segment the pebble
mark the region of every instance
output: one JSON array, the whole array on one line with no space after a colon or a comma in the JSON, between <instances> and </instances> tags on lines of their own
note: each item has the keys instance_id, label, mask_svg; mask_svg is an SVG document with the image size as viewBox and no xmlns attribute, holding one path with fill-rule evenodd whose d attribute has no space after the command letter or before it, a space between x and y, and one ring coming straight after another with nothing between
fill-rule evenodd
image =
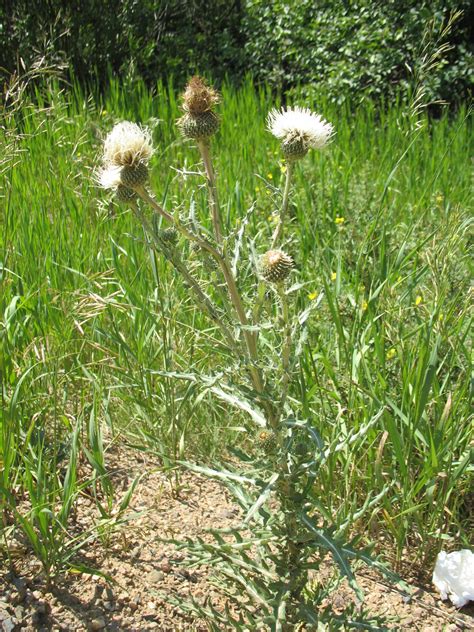
<instances>
[{"instance_id":1,"label":"pebble","mask_svg":"<svg viewBox=\"0 0 474 632\"><path fill-rule=\"evenodd\" d=\"M158 583L162 581L164 579L165 575L163 571L158 571L154 570L148 574L147 578L150 583Z\"/></svg>"},{"instance_id":2,"label":"pebble","mask_svg":"<svg viewBox=\"0 0 474 632\"><path fill-rule=\"evenodd\" d=\"M103 617L99 617L94 619L90 622L90 623L89 627L91 631L97 631L102 629L106 627L106 622L104 618Z\"/></svg>"},{"instance_id":3,"label":"pebble","mask_svg":"<svg viewBox=\"0 0 474 632\"><path fill-rule=\"evenodd\" d=\"M167 559L165 558L160 565L160 569L165 573L170 573L172 569L171 565Z\"/></svg>"},{"instance_id":4,"label":"pebble","mask_svg":"<svg viewBox=\"0 0 474 632\"><path fill-rule=\"evenodd\" d=\"M3 632L13 632L14 629L16 624L14 619L13 618L9 618L2 621L2 628Z\"/></svg>"},{"instance_id":5,"label":"pebble","mask_svg":"<svg viewBox=\"0 0 474 632\"><path fill-rule=\"evenodd\" d=\"M132 612L135 612L138 608L139 605L141 601L141 598L139 594L138 594L134 596L129 605L130 608Z\"/></svg>"},{"instance_id":6,"label":"pebble","mask_svg":"<svg viewBox=\"0 0 474 632\"><path fill-rule=\"evenodd\" d=\"M24 607L20 606L16 606L14 610L15 617L20 621L21 621L24 615L24 611L25 611Z\"/></svg>"},{"instance_id":7,"label":"pebble","mask_svg":"<svg viewBox=\"0 0 474 632\"><path fill-rule=\"evenodd\" d=\"M27 591L27 583L24 579L19 577L15 577L12 582L16 589L17 593L15 596L15 601L18 603L22 602L25 599Z\"/></svg>"}]
</instances>

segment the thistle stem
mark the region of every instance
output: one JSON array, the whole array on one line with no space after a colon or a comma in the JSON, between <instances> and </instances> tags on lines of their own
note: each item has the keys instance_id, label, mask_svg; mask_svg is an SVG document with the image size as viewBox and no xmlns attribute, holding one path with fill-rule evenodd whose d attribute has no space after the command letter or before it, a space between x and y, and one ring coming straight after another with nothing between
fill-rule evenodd
<instances>
[{"instance_id":1,"label":"thistle stem","mask_svg":"<svg viewBox=\"0 0 474 632\"><path fill-rule=\"evenodd\" d=\"M283 329L282 360L282 380L280 404L278 408L278 421L283 411L287 395L290 382L290 362L292 343L292 336L288 300L282 283L279 288L279 296L281 304L281 318Z\"/></svg>"},{"instance_id":2,"label":"thistle stem","mask_svg":"<svg viewBox=\"0 0 474 632\"><path fill-rule=\"evenodd\" d=\"M203 161L206 173L209 195L209 205L212 217L215 237L218 244L221 244L223 240L223 236L222 227L216 182L212 161L209 149L209 143L205 141L198 141L197 145Z\"/></svg>"},{"instance_id":3,"label":"thistle stem","mask_svg":"<svg viewBox=\"0 0 474 632\"><path fill-rule=\"evenodd\" d=\"M182 261L156 236L150 223L139 207L135 202L130 202L131 206L135 214L141 223L146 232L153 241L156 248L160 250L182 276L191 289L194 293L199 306L220 328L229 347L236 350L235 340L227 326L223 323L210 299L205 294L199 285L186 268Z\"/></svg>"},{"instance_id":4,"label":"thistle stem","mask_svg":"<svg viewBox=\"0 0 474 632\"><path fill-rule=\"evenodd\" d=\"M245 348L251 363L249 371L253 386L258 394L262 396L264 392L264 385L261 372L256 365L258 358L257 340L256 333L248 329L249 324L236 282L226 258L211 244L206 240L199 237L182 225L153 198L143 186L136 189L139 196L164 218L171 223L187 238L197 243L214 257L221 267L227 286L231 301L237 314L238 319L243 328ZM221 328L223 324L218 317L216 319L215 308L205 295L197 283L189 274L185 266L179 261L175 261L171 258L171 262L180 273L187 276L186 281L190 284L201 303L206 299L205 306L209 314ZM271 420L274 415L272 403L263 400L262 404ZM145 226L150 224L145 216L138 210L140 220ZM160 243L159 248L167 255ZM136 203L134 207L138 209Z\"/></svg>"},{"instance_id":5,"label":"thistle stem","mask_svg":"<svg viewBox=\"0 0 474 632\"><path fill-rule=\"evenodd\" d=\"M287 161L286 166L286 173L285 186L283 196L282 207L281 209L278 223L272 237L272 248L275 248L277 244L281 241L283 234L283 230L289 203L289 196L291 181L293 170L293 161Z\"/></svg>"}]
</instances>

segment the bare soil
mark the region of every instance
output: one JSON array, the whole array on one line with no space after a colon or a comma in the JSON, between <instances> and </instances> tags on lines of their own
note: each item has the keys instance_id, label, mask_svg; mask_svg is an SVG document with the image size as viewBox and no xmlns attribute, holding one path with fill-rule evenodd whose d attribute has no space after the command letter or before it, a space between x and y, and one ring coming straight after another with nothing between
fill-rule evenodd
<instances>
[{"instance_id":1,"label":"bare soil","mask_svg":"<svg viewBox=\"0 0 474 632\"><path fill-rule=\"evenodd\" d=\"M171 546L160 539L202 536L206 528L227 527L239 523L239 511L230 501L224 489L216 482L192 473L182 474L180 495L176 497L166 476L151 457L135 451L116 450L108 456L117 473L116 482L126 489L138 472L145 472L132 498L129 512L139 514L116 531L105 535L86 548L81 561L113 579L108 581L99 575L67 572L58 577L49 586L42 574L40 565L20 542L13 550L13 564L5 563L0 571L0 627L6 632L19 630L70 631L97 630L137 632L148 630L165 632L186 631L199 632L207 630L205 625L183 614L166 600L169 595L191 595L199 601L207 597L217 606L222 598L207 580L205 568L188 571L178 564L184 557ZM359 573L358 580L366 596L364 606L374 613L386 615L390 620L387 629L425 632L474 630L474 603L458 611L448 602L442 602L431 586L411 583L415 591L410 600L375 574L366 571ZM92 499L84 495L79 506L77 522L79 528L88 529L98 515ZM353 594L343 587L333 596L332 605L336 611L342 610Z\"/></svg>"}]
</instances>

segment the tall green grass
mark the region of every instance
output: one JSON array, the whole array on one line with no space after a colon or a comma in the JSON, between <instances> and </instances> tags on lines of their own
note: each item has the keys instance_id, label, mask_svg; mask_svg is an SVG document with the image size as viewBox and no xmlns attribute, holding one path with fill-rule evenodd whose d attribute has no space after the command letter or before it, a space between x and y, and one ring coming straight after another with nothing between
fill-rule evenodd
<instances>
[{"instance_id":1,"label":"tall green grass","mask_svg":"<svg viewBox=\"0 0 474 632\"><path fill-rule=\"evenodd\" d=\"M196 367L211 374L226 366L216 330L190 304L186 290L170 269L148 249L128 210L110 201L95 185L93 175L103 136L117 120L128 119L152 126L157 151L152 164L152 185L166 207L188 213L191 207L206 224L205 190L196 191L198 152L179 136L174 120L180 115L173 86L158 85L153 96L139 83L124 87L112 80L106 98L86 97L78 86L37 92L34 101L6 117L3 130L0 282L2 407L0 443L0 507L5 550L15 529L22 529L48 572L71 559L64 552L69 539L50 538L54 530L66 535L72 506L86 482L76 475L78 457L88 463L90 484L102 486L108 502L98 502L97 524L111 516L115 502L124 510L129 499L116 500L109 476L108 448L114 440L153 451L171 468L179 456L221 455L234 442L252 443L254 430L246 421L209 397L199 397L195 387L159 376L160 370L185 372ZM310 418L329 442L360 428L361 439L332 456L320 481L321 513L337 513L342 526L352 519L354 530L392 549L396 559L431 560L439 548L469 541L469 505L472 501L472 421L469 415L470 323L469 266L471 121L465 109L431 122L420 117L418 130L403 103L380 111L370 104L356 110L306 102L334 124L338 134L327 152L310 154L297 168L291 206L295 238L288 246L302 270L297 300L302 306L319 301L300 351L303 367L297 386L305 418ZM268 248L284 175L277 144L265 128L266 113L275 103L269 91L254 89L250 81L238 91L223 86L222 127L215 144L215 162L226 224L234 228L249 213L249 233L258 252ZM357 522L357 508L371 501L369 521ZM191 252L185 254L198 269L200 257ZM240 281L252 273L251 260ZM196 340L191 322L202 332Z\"/></svg>"}]
</instances>

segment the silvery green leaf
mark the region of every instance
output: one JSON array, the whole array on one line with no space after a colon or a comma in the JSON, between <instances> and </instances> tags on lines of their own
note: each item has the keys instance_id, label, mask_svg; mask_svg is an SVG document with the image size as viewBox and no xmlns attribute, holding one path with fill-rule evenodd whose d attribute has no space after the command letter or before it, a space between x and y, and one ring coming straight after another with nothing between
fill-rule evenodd
<instances>
[{"instance_id":1,"label":"silvery green leaf","mask_svg":"<svg viewBox=\"0 0 474 632\"><path fill-rule=\"evenodd\" d=\"M331 552L332 557L339 567L341 571L347 578L350 585L356 594L359 600L363 601L363 594L357 582L347 558L345 549L324 529L318 528L309 517L304 513L299 514L305 524L321 546Z\"/></svg>"},{"instance_id":2,"label":"silvery green leaf","mask_svg":"<svg viewBox=\"0 0 474 632\"><path fill-rule=\"evenodd\" d=\"M177 461L178 464L183 466L192 471L203 474L210 477L214 478L218 478L236 481L241 482L247 482L255 485L255 480L251 478L239 475L229 471L225 470L216 470L188 462L184 461Z\"/></svg>"},{"instance_id":3,"label":"silvery green leaf","mask_svg":"<svg viewBox=\"0 0 474 632\"><path fill-rule=\"evenodd\" d=\"M266 501L270 495L273 488L274 483L279 479L279 473L274 473L266 485L263 491L257 500L250 509L247 514L244 520L245 523L248 523L253 516L260 508Z\"/></svg>"}]
</instances>

